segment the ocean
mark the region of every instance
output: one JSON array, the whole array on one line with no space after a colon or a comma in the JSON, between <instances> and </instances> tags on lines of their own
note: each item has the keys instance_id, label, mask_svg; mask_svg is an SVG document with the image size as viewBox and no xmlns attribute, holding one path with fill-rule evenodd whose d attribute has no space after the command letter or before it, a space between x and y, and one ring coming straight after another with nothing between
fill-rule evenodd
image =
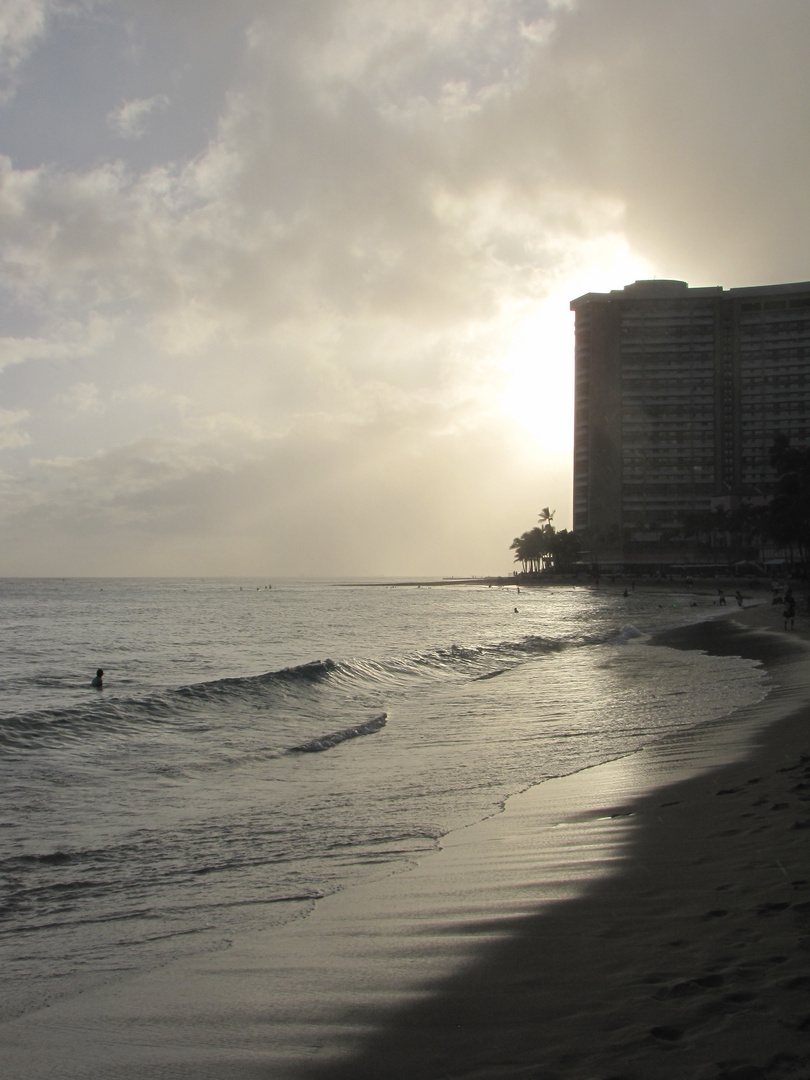
<instances>
[{"instance_id":1,"label":"ocean","mask_svg":"<svg viewBox=\"0 0 810 1080\"><path fill-rule=\"evenodd\" d=\"M521 589L474 583L410 583L218 579L5 579L0 588L0 1021L179 958L227 949L238 934L306 917L325 895L414 864L453 831L499 812L509 796L548 779L618 758L700 725L718 724L734 710L765 697L765 675L755 662L732 657L713 657L649 645L650 632L719 614L711 598L646 585L624 597L619 588L565 587ZM98 666L106 671L102 690L89 685Z\"/></svg>"}]
</instances>

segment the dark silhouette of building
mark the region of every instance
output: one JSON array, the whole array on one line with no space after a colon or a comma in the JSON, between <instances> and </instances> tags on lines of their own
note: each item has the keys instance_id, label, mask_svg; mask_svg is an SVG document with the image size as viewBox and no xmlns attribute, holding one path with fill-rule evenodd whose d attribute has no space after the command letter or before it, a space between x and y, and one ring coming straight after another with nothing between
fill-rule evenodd
<instances>
[{"instance_id":1,"label":"dark silhouette of building","mask_svg":"<svg viewBox=\"0 0 810 1080\"><path fill-rule=\"evenodd\" d=\"M667 551L670 557L689 544L695 521L718 507L732 510L742 502L754 505L767 502L775 479L768 456L777 434L786 435L796 447L810 443L810 282L747 288L692 288L678 280L640 281L609 293L589 293L570 302L576 318L576 363L574 501L574 530L588 529L606 553L628 560L636 554Z\"/></svg>"}]
</instances>

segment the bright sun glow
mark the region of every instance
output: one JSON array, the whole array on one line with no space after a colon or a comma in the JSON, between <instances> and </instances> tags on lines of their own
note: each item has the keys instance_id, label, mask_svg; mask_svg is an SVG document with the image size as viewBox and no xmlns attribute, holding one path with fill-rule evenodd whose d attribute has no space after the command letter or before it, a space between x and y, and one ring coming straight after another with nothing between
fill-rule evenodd
<instances>
[{"instance_id":1,"label":"bright sun glow","mask_svg":"<svg viewBox=\"0 0 810 1080\"><path fill-rule=\"evenodd\" d=\"M573 317L566 303L555 299L547 301L520 324L514 334L512 347L504 365L510 373L509 384L501 400L501 411L520 425L543 449L559 452L570 450L573 442Z\"/></svg>"},{"instance_id":2,"label":"bright sun glow","mask_svg":"<svg viewBox=\"0 0 810 1080\"><path fill-rule=\"evenodd\" d=\"M639 279L653 276L649 265L629 251L625 242L616 237L603 241L588 263L560 283L559 287L528 315L517 320L512 333L512 346L502 365L511 376L500 403L501 411L528 433L542 450L560 453L571 452L573 445L574 372L574 316L569 307L570 300L585 293L610 291Z\"/></svg>"}]
</instances>

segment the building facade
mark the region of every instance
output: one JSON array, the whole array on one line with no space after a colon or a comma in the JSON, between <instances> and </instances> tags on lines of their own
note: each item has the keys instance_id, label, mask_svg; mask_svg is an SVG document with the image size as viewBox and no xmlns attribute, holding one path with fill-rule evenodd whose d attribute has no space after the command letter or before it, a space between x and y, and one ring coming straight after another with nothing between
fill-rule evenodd
<instances>
[{"instance_id":1,"label":"building facade","mask_svg":"<svg viewBox=\"0 0 810 1080\"><path fill-rule=\"evenodd\" d=\"M687 542L696 520L718 507L732 509L741 502L767 502L775 479L768 455L778 433L787 436L794 447L810 445L810 282L747 288L690 288L682 281L640 281L609 293L590 293L571 301L576 330L575 446L574 451L574 530L588 529L613 556L631 560L634 553L668 550L670 555Z\"/></svg>"}]
</instances>

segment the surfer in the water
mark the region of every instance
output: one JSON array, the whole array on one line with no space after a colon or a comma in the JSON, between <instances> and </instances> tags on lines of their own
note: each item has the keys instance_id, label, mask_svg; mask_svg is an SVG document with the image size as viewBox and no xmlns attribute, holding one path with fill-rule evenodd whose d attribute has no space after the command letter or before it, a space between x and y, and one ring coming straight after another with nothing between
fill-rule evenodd
<instances>
[{"instance_id":1,"label":"surfer in the water","mask_svg":"<svg viewBox=\"0 0 810 1080\"><path fill-rule=\"evenodd\" d=\"M97 688L103 688L103 677L104 673L103 669L98 668L95 676L91 682L91 686Z\"/></svg>"}]
</instances>

